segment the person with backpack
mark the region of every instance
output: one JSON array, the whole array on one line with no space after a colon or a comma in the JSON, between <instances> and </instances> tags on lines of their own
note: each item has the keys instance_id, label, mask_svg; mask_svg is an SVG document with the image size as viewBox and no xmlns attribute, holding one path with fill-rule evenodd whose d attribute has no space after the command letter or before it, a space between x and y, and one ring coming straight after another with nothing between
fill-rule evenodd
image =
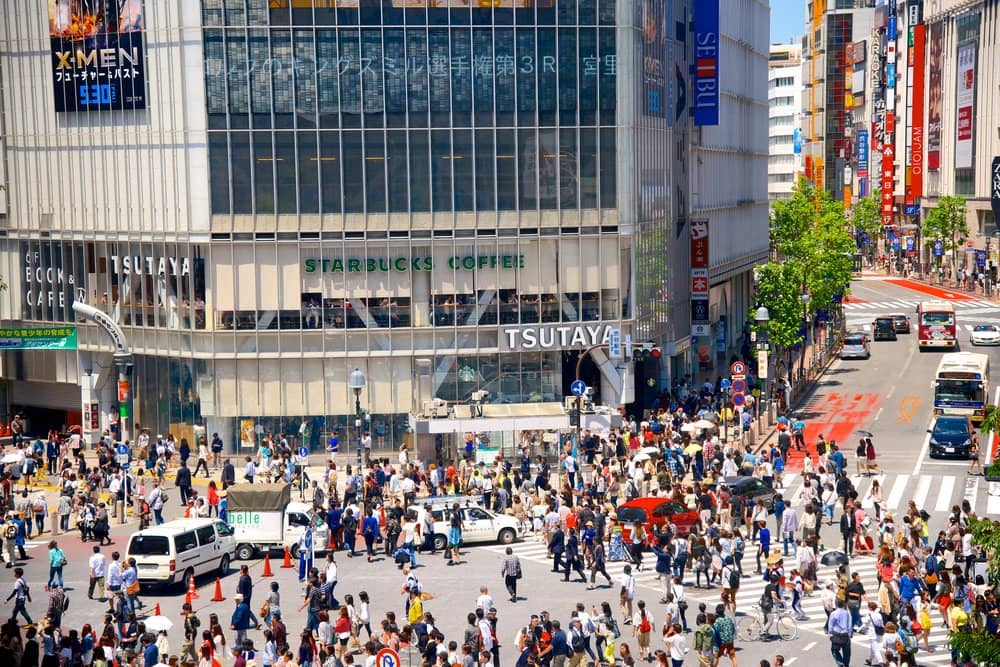
<instances>
[{"instance_id":1,"label":"person with backpack","mask_svg":"<svg viewBox=\"0 0 1000 667\"><path fill-rule=\"evenodd\" d=\"M726 614L723 605L720 604L715 607L715 619L712 624L717 648L717 653L715 665L718 665L720 660L724 656L728 657L732 667L736 667L736 656L734 644L736 633L736 628L732 617Z\"/></svg>"},{"instance_id":2,"label":"person with backpack","mask_svg":"<svg viewBox=\"0 0 1000 667\"><path fill-rule=\"evenodd\" d=\"M716 661L716 657L713 626L708 622L708 616L701 612L697 617L696 621L697 627L695 628L693 645L698 661L699 667L713 667Z\"/></svg>"},{"instance_id":3,"label":"person with backpack","mask_svg":"<svg viewBox=\"0 0 1000 667\"><path fill-rule=\"evenodd\" d=\"M646 608L645 601L641 600L637 602L638 609L632 619L633 631L633 635L636 639L638 656L650 661L652 660L652 654L650 650L650 645L651 631L655 624L653 616Z\"/></svg>"},{"instance_id":4,"label":"person with backpack","mask_svg":"<svg viewBox=\"0 0 1000 667\"><path fill-rule=\"evenodd\" d=\"M26 604L32 602L29 585L24 578L23 568L17 567L13 571L14 579L14 585L9 595L4 601L5 604L13 598L15 603L10 619L10 624L15 624L18 614L22 615L29 626L35 624L26 610Z\"/></svg>"}]
</instances>

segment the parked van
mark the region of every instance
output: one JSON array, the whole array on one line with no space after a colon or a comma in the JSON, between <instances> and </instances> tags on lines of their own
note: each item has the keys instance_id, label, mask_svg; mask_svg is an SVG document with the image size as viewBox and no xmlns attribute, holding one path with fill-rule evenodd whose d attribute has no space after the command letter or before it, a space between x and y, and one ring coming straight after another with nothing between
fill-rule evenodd
<instances>
[{"instance_id":1,"label":"parked van","mask_svg":"<svg viewBox=\"0 0 1000 667\"><path fill-rule=\"evenodd\" d=\"M136 532L130 536L126 552L126 558L135 558L138 577L140 585L171 585L186 582L191 575L197 576L215 571L221 576L228 575L235 551L236 544L231 526L215 518L179 519Z\"/></svg>"},{"instance_id":2,"label":"parked van","mask_svg":"<svg viewBox=\"0 0 1000 667\"><path fill-rule=\"evenodd\" d=\"M524 537L526 533L526 526L510 515L496 513L483 507L469 503L465 505L460 505L459 510L462 521L462 545L497 542L506 545ZM425 512L430 511L434 518L435 548L443 550L447 545L447 535L450 528L450 521L453 510L451 506L440 504L426 504L416 510L418 525L422 525Z\"/></svg>"}]
</instances>

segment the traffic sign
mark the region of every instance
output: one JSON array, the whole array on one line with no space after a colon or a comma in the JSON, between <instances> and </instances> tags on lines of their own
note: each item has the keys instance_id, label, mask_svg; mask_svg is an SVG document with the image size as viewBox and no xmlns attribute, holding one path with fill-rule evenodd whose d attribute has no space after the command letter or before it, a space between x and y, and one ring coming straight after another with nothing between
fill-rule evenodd
<instances>
[{"instance_id":1,"label":"traffic sign","mask_svg":"<svg viewBox=\"0 0 1000 667\"><path fill-rule=\"evenodd\" d=\"M390 648L382 648L376 655L375 663L376 667L401 667L399 654L394 650Z\"/></svg>"},{"instance_id":2,"label":"traffic sign","mask_svg":"<svg viewBox=\"0 0 1000 667\"><path fill-rule=\"evenodd\" d=\"M301 457L307 457L309 454L308 448L304 446L300 446L297 451L298 451L298 455Z\"/></svg>"},{"instance_id":3,"label":"traffic sign","mask_svg":"<svg viewBox=\"0 0 1000 667\"><path fill-rule=\"evenodd\" d=\"M129 451L128 446L121 442L116 448L116 453L119 455L128 455Z\"/></svg>"},{"instance_id":4,"label":"traffic sign","mask_svg":"<svg viewBox=\"0 0 1000 667\"><path fill-rule=\"evenodd\" d=\"M729 389L732 385L732 382L728 379L723 378L720 383L720 387L725 390L725 389Z\"/></svg>"},{"instance_id":5,"label":"traffic sign","mask_svg":"<svg viewBox=\"0 0 1000 667\"><path fill-rule=\"evenodd\" d=\"M735 407L739 408L745 405L746 400L744 393L734 393L732 397L732 402Z\"/></svg>"},{"instance_id":6,"label":"traffic sign","mask_svg":"<svg viewBox=\"0 0 1000 667\"><path fill-rule=\"evenodd\" d=\"M612 329L609 336L609 358L614 359L623 359L622 344L622 335L620 329Z\"/></svg>"},{"instance_id":7,"label":"traffic sign","mask_svg":"<svg viewBox=\"0 0 1000 667\"><path fill-rule=\"evenodd\" d=\"M585 382L581 380L574 380L571 386L571 392L576 396L584 396L587 390L587 386Z\"/></svg>"},{"instance_id":8,"label":"traffic sign","mask_svg":"<svg viewBox=\"0 0 1000 667\"><path fill-rule=\"evenodd\" d=\"M121 464L121 466L122 470L127 471L130 469L130 464L127 462L125 462Z\"/></svg>"},{"instance_id":9,"label":"traffic sign","mask_svg":"<svg viewBox=\"0 0 1000 667\"><path fill-rule=\"evenodd\" d=\"M734 376L738 376L745 375L746 371L745 364L741 361L736 361L731 364L731 374Z\"/></svg>"},{"instance_id":10,"label":"traffic sign","mask_svg":"<svg viewBox=\"0 0 1000 667\"><path fill-rule=\"evenodd\" d=\"M734 393L745 393L747 387L745 380L739 379L734 379L732 383L732 388Z\"/></svg>"}]
</instances>

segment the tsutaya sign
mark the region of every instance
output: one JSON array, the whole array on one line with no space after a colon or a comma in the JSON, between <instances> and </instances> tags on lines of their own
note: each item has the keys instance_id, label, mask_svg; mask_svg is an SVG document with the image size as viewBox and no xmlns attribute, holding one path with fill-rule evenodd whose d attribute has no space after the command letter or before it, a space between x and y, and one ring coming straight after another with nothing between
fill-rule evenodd
<instances>
[{"instance_id":1,"label":"tsutaya sign","mask_svg":"<svg viewBox=\"0 0 1000 667\"><path fill-rule=\"evenodd\" d=\"M114 273L122 275L146 275L185 276L190 275L190 261L188 257L174 257L130 255L125 256L111 255L111 261Z\"/></svg>"},{"instance_id":2,"label":"tsutaya sign","mask_svg":"<svg viewBox=\"0 0 1000 667\"><path fill-rule=\"evenodd\" d=\"M609 343L614 324L581 324L572 326L559 325L508 328L501 330L500 345L502 351L545 350L551 349L582 348Z\"/></svg>"}]
</instances>

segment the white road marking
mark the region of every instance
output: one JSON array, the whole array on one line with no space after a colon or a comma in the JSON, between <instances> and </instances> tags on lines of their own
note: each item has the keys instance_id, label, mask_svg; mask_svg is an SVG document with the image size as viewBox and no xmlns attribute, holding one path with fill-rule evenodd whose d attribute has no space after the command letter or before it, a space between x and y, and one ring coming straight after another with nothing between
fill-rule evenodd
<instances>
[{"instance_id":1,"label":"white road marking","mask_svg":"<svg viewBox=\"0 0 1000 667\"><path fill-rule=\"evenodd\" d=\"M994 435L993 431L989 431L986 435L985 441L987 450L985 461L986 461L985 465L988 466L991 464L993 456L993 446L992 446ZM994 406L1000 405L1000 386L998 386L995 393Z\"/></svg>"},{"instance_id":2,"label":"white road marking","mask_svg":"<svg viewBox=\"0 0 1000 667\"><path fill-rule=\"evenodd\" d=\"M935 511L940 512L947 511L951 505L951 498L953 491L955 480L953 476L942 476L937 501L935 505Z\"/></svg>"},{"instance_id":3,"label":"white road marking","mask_svg":"<svg viewBox=\"0 0 1000 667\"><path fill-rule=\"evenodd\" d=\"M911 475L902 474L897 476L893 483L892 488L886 502L886 510L894 510L899 506Z\"/></svg>"},{"instance_id":4,"label":"white road marking","mask_svg":"<svg viewBox=\"0 0 1000 667\"><path fill-rule=\"evenodd\" d=\"M965 481L965 490L964 497L974 509L980 481L980 477L967 477Z\"/></svg>"},{"instance_id":5,"label":"white road marking","mask_svg":"<svg viewBox=\"0 0 1000 667\"><path fill-rule=\"evenodd\" d=\"M929 449L929 442L931 435L931 430L933 423L933 419L931 423L928 427L923 444L915 464L912 474L915 476L919 474L924 460L928 453Z\"/></svg>"},{"instance_id":6,"label":"white road marking","mask_svg":"<svg viewBox=\"0 0 1000 667\"><path fill-rule=\"evenodd\" d=\"M924 509L925 504L932 480L932 476L928 475L921 475L917 488L913 496L913 499L918 509Z\"/></svg>"},{"instance_id":7,"label":"white road marking","mask_svg":"<svg viewBox=\"0 0 1000 667\"><path fill-rule=\"evenodd\" d=\"M875 416L873 421L878 421L883 410L883 409L884 408L880 407L877 412Z\"/></svg>"},{"instance_id":8,"label":"white road marking","mask_svg":"<svg viewBox=\"0 0 1000 667\"><path fill-rule=\"evenodd\" d=\"M1000 515L1000 483L996 482L990 482L988 484L986 512L987 515Z\"/></svg>"}]
</instances>

